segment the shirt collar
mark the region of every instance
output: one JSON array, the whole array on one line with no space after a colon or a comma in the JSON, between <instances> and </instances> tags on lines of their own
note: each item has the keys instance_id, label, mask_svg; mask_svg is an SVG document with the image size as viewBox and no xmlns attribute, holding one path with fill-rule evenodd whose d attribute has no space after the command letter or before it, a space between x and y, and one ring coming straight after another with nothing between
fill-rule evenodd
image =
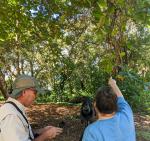
<instances>
[{"instance_id":1,"label":"shirt collar","mask_svg":"<svg viewBox=\"0 0 150 141\"><path fill-rule=\"evenodd\" d=\"M10 97L9 97L7 101L12 101L13 102L17 105L20 110L24 112L25 110L25 106L15 99Z\"/></svg>"}]
</instances>

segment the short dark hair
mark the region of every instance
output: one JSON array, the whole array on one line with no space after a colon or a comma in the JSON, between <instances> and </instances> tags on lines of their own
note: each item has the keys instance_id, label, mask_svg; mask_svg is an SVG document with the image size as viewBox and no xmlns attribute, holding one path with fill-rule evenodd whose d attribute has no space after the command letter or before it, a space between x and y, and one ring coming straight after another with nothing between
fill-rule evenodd
<instances>
[{"instance_id":1,"label":"short dark hair","mask_svg":"<svg viewBox=\"0 0 150 141\"><path fill-rule=\"evenodd\" d=\"M106 86L104 86L102 87L97 90L95 99L96 105L97 108L100 113L109 114L110 114L117 111L117 95L115 94L114 93L111 88L112 87Z\"/></svg>"}]
</instances>

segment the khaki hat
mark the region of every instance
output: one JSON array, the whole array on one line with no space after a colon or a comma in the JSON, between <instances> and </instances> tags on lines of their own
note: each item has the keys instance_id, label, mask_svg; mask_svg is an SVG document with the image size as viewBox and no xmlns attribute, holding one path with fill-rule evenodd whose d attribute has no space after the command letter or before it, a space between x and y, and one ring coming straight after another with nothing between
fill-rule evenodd
<instances>
[{"instance_id":1,"label":"khaki hat","mask_svg":"<svg viewBox=\"0 0 150 141\"><path fill-rule=\"evenodd\" d=\"M39 86L37 80L33 77L26 75L21 75L17 77L13 84L12 88L13 90L11 94L10 95L11 97L16 98L21 94L21 90L22 91L29 88L35 88L35 90L36 90L38 94L42 92L42 91Z\"/></svg>"}]
</instances>

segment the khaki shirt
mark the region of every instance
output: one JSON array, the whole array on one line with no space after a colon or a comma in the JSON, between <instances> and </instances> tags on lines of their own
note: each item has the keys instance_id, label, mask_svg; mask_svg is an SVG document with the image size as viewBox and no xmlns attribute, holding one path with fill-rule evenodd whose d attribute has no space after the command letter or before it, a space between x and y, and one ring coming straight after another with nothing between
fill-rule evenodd
<instances>
[{"instance_id":1,"label":"khaki shirt","mask_svg":"<svg viewBox=\"0 0 150 141\"><path fill-rule=\"evenodd\" d=\"M31 139L29 137L29 131L31 136L34 140L34 137L30 126L29 125L30 130L28 129L28 125L24 118L23 117L20 113L12 104L6 103L0 107L0 141L31 141ZM10 101L14 102L23 113L25 116L26 117L27 117L25 113L25 108L21 103L16 100L12 98L8 98L7 102L8 101Z\"/></svg>"}]
</instances>

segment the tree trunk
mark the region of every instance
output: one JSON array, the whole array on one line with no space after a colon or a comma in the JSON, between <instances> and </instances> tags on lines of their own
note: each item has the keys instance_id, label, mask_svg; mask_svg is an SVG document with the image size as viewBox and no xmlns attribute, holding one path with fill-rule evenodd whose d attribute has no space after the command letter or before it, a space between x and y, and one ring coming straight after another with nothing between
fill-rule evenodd
<instances>
[{"instance_id":1,"label":"tree trunk","mask_svg":"<svg viewBox=\"0 0 150 141\"><path fill-rule=\"evenodd\" d=\"M0 72L0 90L5 99L7 99L8 95L7 97L7 92L5 82L5 80L2 72Z\"/></svg>"}]
</instances>

